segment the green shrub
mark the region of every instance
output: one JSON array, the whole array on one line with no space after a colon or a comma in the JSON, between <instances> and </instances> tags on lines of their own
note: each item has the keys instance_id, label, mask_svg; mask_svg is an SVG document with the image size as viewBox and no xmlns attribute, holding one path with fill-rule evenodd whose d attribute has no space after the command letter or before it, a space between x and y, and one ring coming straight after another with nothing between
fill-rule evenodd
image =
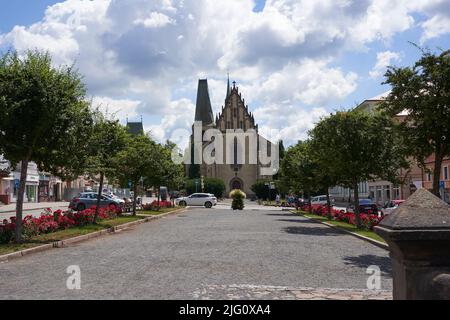
<instances>
[{"instance_id":1,"label":"green shrub","mask_svg":"<svg viewBox=\"0 0 450 320\"><path fill-rule=\"evenodd\" d=\"M232 190L229 196L233 200L232 203L232 209L235 210L243 210L244 208L244 201L246 197L246 194L240 190Z\"/></svg>"}]
</instances>

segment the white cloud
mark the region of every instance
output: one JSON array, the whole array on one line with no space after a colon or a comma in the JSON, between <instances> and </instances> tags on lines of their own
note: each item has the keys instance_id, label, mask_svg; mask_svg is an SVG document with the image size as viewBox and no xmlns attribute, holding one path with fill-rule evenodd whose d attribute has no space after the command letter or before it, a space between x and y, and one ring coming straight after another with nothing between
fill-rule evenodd
<instances>
[{"instance_id":1,"label":"white cloud","mask_svg":"<svg viewBox=\"0 0 450 320\"><path fill-rule=\"evenodd\" d=\"M428 40L434 38L438 37L445 34L450 33L450 17L443 15L439 14L426 21L421 25L424 30L423 34L421 38L421 42L422 44Z\"/></svg>"},{"instance_id":2,"label":"white cloud","mask_svg":"<svg viewBox=\"0 0 450 320\"><path fill-rule=\"evenodd\" d=\"M299 109L293 106L285 105L268 105L254 111L255 118L263 121L265 125L260 127L260 132L263 136L271 141L283 140L287 145L294 144L299 140L303 140L307 138L307 134L309 130L313 129L315 125L320 119L328 114L325 108L314 108L309 110L305 109Z\"/></svg>"},{"instance_id":3,"label":"white cloud","mask_svg":"<svg viewBox=\"0 0 450 320\"><path fill-rule=\"evenodd\" d=\"M142 25L147 28L158 28L166 26L171 24L175 24L175 20L162 13L156 12L151 12L149 17L148 18L140 19L136 19L134 22L135 25Z\"/></svg>"},{"instance_id":4,"label":"white cloud","mask_svg":"<svg viewBox=\"0 0 450 320\"><path fill-rule=\"evenodd\" d=\"M375 65L371 71L369 73L370 77L376 79L374 78L378 78L384 74L389 66L391 66L393 62L397 62L401 61L401 54L397 52L387 51L383 51L385 52L379 52L377 55L377 61Z\"/></svg>"},{"instance_id":5,"label":"white cloud","mask_svg":"<svg viewBox=\"0 0 450 320\"><path fill-rule=\"evenodd\" d=\"M261 126L274 127L275 123L259 111L272 108L278 112L284 111L307 118L308 122L296 129L289 121L284 131L288 135L303 134L318 115L356 91L358 76L350 70L343 70L335 66L336 60L348 51L365 50L374 42L388 43L397 34L416 26L423 28L422 41L441 36L450 31L450 12L447 0L323 0L319 1L301 0L267 0L263 12L253 12L254 0L198 0L194 1L174 0L96 0L90 1L68 0L49 7L43 20L30 26L17 26L7 33L0 36L0 47L13 47L20 51L32 48L47 49L53 56L56 64L70 64L74 62L85 78L90 94L117 112L118 116L138 117L142 114L157 138L164 139L174 127L189 128L193 119L193 110L198 77L208 77L213 105L216 112L223 103L226 86L225 76L228 70L237 82L251 109L259 110L256 120ZM370 74L375 77L382 73L387 64L399 59L394 52L385 51ZM414 21L413 13L421 13L422 21Z\"/></svg>"},{"instance_id":6,"label":"white cloud","mask_svg":"<svg viewBox=\"0 0 450 320\"><path fill-rule=\"evenodd\" d=\"M98 108L105 114L116 119L123 120L128 118L131 119L138 117L137 107L142 103L138 100L120 99L113 99L109 97L94 97L92 100L92 105L94 108Z\"/></svg>"},{"instance_id":7,"label":"white cloud","mask_svg":"<svg viewBox=\"0 0 450 320\"><path fill-rule=\"evenodd\" d=\"M296 64L290 63L281 70L272 74L261 86L261 95L263 99L274 102L297 103L299 102L307 105L320 106L339 101L354 91L357 86L356 82L357 78L356 74L351 72L345 75L339 68L328 68L326 61L316 61L308 59Z\"/></svg>"},{"instance_id":8,"label":"white cloud","mask_svg":"<svg viewBox=\"0 0 450 320\"><path fill-rule=\"evenodd\" d=\"M179 147L184 149L188 144L190 133L192 131L192 127L195 111L195 107L191 100L187 99L179 99L181 100L172 101L163 113L162 119L160 124L146 126L146 130L150 131L153 137L160 141L165 141L169 139L177 144ZM183 135L179 135L180 131Z\"/></svg>"}]
</instances>

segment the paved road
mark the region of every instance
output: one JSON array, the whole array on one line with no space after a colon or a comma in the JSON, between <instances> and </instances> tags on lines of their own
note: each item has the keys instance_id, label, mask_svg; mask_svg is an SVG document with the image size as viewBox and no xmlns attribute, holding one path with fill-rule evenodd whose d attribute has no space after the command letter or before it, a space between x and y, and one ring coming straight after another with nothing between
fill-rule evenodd
<instances>
[{"instance_id":1,"label":"paved road","mask_svg":"<svg viewBox=\"0 0 450 320\"><path fill-rule=\"evenodd\" d=\"M334 295L348 291L355 297L364 296L367 280L366 267L378 264L383 272L381 289L392 290L390 260L386 251L353 237L285 212L273 211L247 211L236 213L230 210L211 210L198 208L189 210L185 213L138 226L132 230L86 242L64 249L56 249L0 264L0 297L7 299L95 299L175 299L284 298L311 298L328 288L353 290L330 290ZM69 265L78 265L81 270L81 291L69 291L66 286L67 275L66 270Z\"/></svg>"}]
</instances>

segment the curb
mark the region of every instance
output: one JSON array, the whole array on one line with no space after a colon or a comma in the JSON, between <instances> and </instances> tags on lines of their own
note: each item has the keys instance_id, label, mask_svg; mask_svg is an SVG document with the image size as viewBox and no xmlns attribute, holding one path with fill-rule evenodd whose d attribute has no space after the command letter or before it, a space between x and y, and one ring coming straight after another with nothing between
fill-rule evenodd
<instances>
[{"instance_id":1,"label":"curb","mask_svg":"<svg viewBox=\"0 0 450 320\"><path fill-rule=\"evenodd\" d=\"M319 223L340 231L354 236L360 239L370 243L378 247L386 250L389 251L389 247L388 245L384 243L370 238L350 231L346 230L325 222L309 217L306 216L302 214L295 213L292 211L290 212L296 215L300 215L304 217L317 223Z\"/></svg>"},{"instance_id":2,"label":"curb","mask_svg":"<svg viewBox=\"0 0 450 320\"><path fill-rule=\"evenodd\" d=\"M71 244L75 244L106 235L110 234L136 226L142 224L155 220L158 220L165 217L172 215L178 214L182 212L186 211L186 208L175 210L170 212L155 216L137 215L146 218L139 220L120 225L110 228L80 236L59 241L12 253L0 256L0 262L6 262L32 254L56 248L62 248L66 247Z\"/></svg>"}]
</instances>

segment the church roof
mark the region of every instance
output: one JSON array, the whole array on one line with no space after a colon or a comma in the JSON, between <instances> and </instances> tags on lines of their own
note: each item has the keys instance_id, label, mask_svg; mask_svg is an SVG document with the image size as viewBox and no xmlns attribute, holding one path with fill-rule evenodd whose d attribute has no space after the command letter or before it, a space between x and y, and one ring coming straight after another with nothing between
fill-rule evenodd
<instances>
[{"instance_id":1,"label":"church roof","mask_svg":"<svg viewBox=\"0 0 450 320\"><path fill-rule=\"evenodd\" d=\"M212 109L211 104L209 93L207 80L202 78L199 82L198 88L196 108L195 121L202 121L204 126L206 125L214 123L214 117Z\"/></svg>"},{"instance_id":2,"label":"church roof","mask_svg":"<svg viewBox=\"0 0 450 320\"><path fill-rule=\"evenodd\" d=\"M136 135L143 135L144 133L143 123L141 122L128 122L127 125L127 130L129 134Z\"/></svg>"}]
</instances>

